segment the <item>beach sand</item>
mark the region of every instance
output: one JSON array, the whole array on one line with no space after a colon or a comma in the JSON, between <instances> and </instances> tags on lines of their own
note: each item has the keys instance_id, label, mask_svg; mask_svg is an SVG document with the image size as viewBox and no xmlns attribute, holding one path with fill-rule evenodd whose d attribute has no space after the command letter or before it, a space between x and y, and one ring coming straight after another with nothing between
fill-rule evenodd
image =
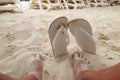
<instances>
[{"instance_id":1,"label":"beach sand","mask_svg":"<svg viewBox=\"0 0 120 80\"><path fill-rule=\"evenodd\" d=\"M44 68L43 73L43 80L73 80L73 73L71 64L72 58L71 60L71 55L74 51L79 50L81 50L79 46L77 46L75 39L69 31L70 43L68 46L68 49L69 55L56 60L53 56L53 54L49 38L48 31L49 26L52 22L55 19L62 16L66 16L68 19L70 21L74 19L81 18L86 20L91 24L93 32L93 36L95 40L97 48L96 55L90 54L91 53L82 52L87 58L90 62L92 66L92 70L93 69L97 70L112 66L120 62L120 6L115 6L113 7L107 7L91 8L87 8L75 10L52 10L48 12L42 12L39 10L31 9L25 9L24 8L23 13L12 13L8 12L2 13L0 15L0 72L1 72L13 77L20 77L24 76L27 70L27 69L31 63L35 58L34 55L39 54L41 54L43 57Z\"/></svg>"}]
</instances>

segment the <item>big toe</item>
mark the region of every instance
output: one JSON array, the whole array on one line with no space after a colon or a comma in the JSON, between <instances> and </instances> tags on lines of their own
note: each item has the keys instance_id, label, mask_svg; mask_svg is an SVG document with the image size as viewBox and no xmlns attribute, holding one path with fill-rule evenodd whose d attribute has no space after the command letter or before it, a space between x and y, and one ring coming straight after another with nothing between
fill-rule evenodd
<instances>
[{"instance_id":1,"label":"big toe","mask_svg":"<svg viewBox=\"0 0 120 80\"><path fill-rule=\"evenodd\" d=\"M72 56L72 60L74 60L75 61L80 59L80 53L77 51L73 53Z\"/></svg>"}]
</instances>

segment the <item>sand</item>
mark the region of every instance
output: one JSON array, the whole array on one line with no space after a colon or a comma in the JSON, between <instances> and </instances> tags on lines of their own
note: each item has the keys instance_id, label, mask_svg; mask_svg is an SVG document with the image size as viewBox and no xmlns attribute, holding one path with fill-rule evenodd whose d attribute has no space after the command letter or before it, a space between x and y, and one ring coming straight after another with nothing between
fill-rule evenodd
<instances>
[{"instance_id":1,"label":"sand","mask_svg":"<svg viewBox=\"0 0 120 80\"><path fill-rule=\"evenodd\" d=\"M78 47L74 38L70 32L69 31L70 43L68 49L69 55L59 59L54 59L53 54L48 34L48 30L49 26L53 20L57 18L62 16L66 16L67 17L69 21L77 18L81 18L85 19L91 24L93 32L93 36L95 40L97 47L96 55L84 52L83 53L91 63L93 69L97 70L112 66L120 62L120 10L120 6L114 6L116 7L111 7L93 8L89 8L74 10L52 10L48 12L42 12L38 10L33 9L29 10L30 9L24 9L23 12L25 13L12 13L8 12L2 13L0 15L0 72L1 72L13 77L21 77L26 74L27 69L31 63L35 58L34 55L39 54L43 56L44 67L43 74L43 80L73 80L73 73L71 63L71 55L74 51L79 50L81 50L79 46Z\"/></svg>"}]
</instances>

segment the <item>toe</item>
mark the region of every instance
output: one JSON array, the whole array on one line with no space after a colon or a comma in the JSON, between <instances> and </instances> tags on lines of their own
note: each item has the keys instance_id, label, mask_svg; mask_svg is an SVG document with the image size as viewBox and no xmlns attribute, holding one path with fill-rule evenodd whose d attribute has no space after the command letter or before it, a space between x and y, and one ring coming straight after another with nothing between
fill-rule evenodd
<instances>
[{"instance_id":1,"label":"toe","mask_svg":"<svg viewBox=\"0 0 120 80\"><path fill-rule=\"evenodd\" d=\"M74 52L72 55L72 59L75 60L76 60L80 59L80 55L79 52Z\"/></svg>"}]
</instances>

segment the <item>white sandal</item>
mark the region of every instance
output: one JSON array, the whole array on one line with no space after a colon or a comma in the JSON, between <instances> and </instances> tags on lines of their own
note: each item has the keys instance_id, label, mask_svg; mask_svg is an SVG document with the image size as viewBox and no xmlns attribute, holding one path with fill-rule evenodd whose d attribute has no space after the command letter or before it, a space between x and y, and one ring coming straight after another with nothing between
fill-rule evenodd
<instances>
[{"instance_id":1,"label":"white sandal","mask_svg":"<svg viewBox=\"0 0 120 80\"><path fill-rule=\"evenodd\" d=\"M52 47L53 53L55 58L59 56L66 55L68 54L67 50L67 46L69 43L68 28L67 26L68 20L66 17L60 17L56 19L51 23L51 24L49 28L49 32L48 30L49 34L50 40Z\"/></svg>"},{"instance_id":2,"label":"white sandal","mask_svg":"<svg viewBox=\"0 0 120 80\"><path fill-rule=\"evenodd\" d=\"M90 25L86 20L82 19L76 19L71 21L68 23L68 25L69 29L71 33L72 33L75 38L77 42L78 46L80 46L83 51L95 54L96 50L96 44L92 36L92 30Z\"/></svg>"}]
</instances>

